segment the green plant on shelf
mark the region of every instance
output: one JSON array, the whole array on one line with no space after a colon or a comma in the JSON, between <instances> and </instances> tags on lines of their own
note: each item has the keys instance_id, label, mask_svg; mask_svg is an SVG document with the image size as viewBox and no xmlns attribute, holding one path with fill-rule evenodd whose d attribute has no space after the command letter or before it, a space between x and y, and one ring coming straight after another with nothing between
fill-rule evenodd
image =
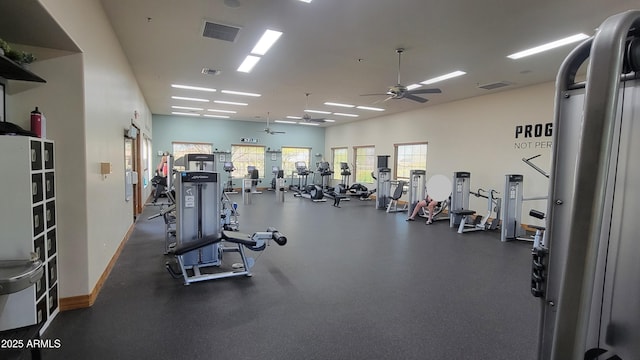
<instances>
[{"instance_id":1,"label":"green plant on shelf","mask_svg":"<svg viewBox=\"0 0 640 360\"><path fill-rule=\"evenodd\" d=\"M36 58L33 54L17 50L12 49L7 42L0 38L0 48L1 52L0 53L4 53L4 56L13 61L21 65L29 64L36 60Z\"/></svg>"}]
</instances>

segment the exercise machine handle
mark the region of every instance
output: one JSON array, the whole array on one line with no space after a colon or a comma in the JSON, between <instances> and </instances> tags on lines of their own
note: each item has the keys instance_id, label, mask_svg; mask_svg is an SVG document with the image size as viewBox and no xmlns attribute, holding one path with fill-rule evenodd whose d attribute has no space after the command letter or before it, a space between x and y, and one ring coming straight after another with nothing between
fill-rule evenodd
<instances>
[{"instance_id":1,"label":"exercise machine handle","mask_svg":"<svg viewBox=\"0 0 640 360\"><path fill-rule=\"evenodd\" d=\"M273 227L269 227L268 226L267 231L272 233L272 238L278 245L283 246L287 243L287 239L286 236Z\"/></svg>"}]
</instances>

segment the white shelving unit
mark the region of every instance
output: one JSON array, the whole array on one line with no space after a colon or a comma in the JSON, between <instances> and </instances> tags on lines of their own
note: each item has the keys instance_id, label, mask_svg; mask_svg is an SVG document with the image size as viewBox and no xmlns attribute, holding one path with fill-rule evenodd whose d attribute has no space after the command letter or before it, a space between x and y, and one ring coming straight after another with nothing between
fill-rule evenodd
<instances>
[{"instance_id":1,"label":"white shelving unit","mask_svg":"<svg viewBox=\"0 0 640 360\"><path fill-rule=\"evenodd\" d=\"M58 294L56 192L55 181L54 143L48 140L21 136L0 136L0 183L1 187L0 216L0 259L6 260L15 259L29 259L32 253L36 254L44 264L44 275L35 285L16 293L0 296L0 331L41 323L43 332L59 311Z\"/></svg>"}]
</instances>

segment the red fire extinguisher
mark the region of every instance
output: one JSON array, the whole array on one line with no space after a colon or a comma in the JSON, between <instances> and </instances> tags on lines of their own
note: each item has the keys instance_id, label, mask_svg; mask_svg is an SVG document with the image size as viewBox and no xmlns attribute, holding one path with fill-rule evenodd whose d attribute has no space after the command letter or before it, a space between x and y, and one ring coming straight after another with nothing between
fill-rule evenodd
<instances>
[{"instance_id":1,"label":"red fire extinguisher","mask_svg":"<svg viewBox=\"0 0 640 360\"><path fill-rule=\"evenodd\" d=\"M42 116L41 111L40 113L37 106L34 111L31 112L31 131L36 134L37 137L42 137L42 130L43 126L42 121Z\"/></svg>"}]
</instances>

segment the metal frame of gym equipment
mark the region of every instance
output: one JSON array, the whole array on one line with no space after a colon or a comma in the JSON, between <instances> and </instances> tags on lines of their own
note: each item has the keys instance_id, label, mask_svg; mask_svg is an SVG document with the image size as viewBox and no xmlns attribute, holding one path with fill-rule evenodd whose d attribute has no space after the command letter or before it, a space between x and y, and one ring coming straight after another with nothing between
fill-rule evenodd
<instances>
[{"instance_id":1,"label":"metal frame of gym equipment","mask_svg":"<svg viewBox=\"0 0 640 360\"><path fill-rule=\"evenodd\" d=\"M408 214L412 214L417 203L426 198L427 191L426 186L427 183L426 178L426 170L410 170L410 179L407 192L408 202ZM432 221L449 220L449 213L442 215L445 209L447 209L450 200L450 196L448 200L439 201L439 205L434 210ZM418 216L424 218L428 218L428 210L423 207Z\"/></svg>"},{"instance_id":2,"label":"metal frame of gym equipment","mask_svg":"<svg viewBox=\"0 0 640 360\"><path fill-rule=\"evenodd\" d=\"M408 203L408 213L410 216L413 212L415 207L419 201L425 199L426 195L426 170L410 170L409 181L407 193Z\"/></svg>"},{"instance_id":3,"label":"metal frame of gym equipment","mask_svg":"<svg viewBox=\"0 0 640 360\"><path fill-rule=\"evenodd\" d=\"M475 211L469 210L470 179L470 172L453 172L453 179L450 208L450 227L452 228L459 227L461 222L466 216L475 214Z\"/></svg>"},{"instance_id":4,"label":"metal frame of gym equipment","mask_svg":"<svg viewBox=\"0 0 640 360\"><path fill-rule=\"evenodd\" d=\"M244 247L256 251L263 251L271 239L280 245L285 245L287 241L286 237L273 228L269 228L264 232L257 232L251 235L221 229L221 215L219 207L219 195L221 188L218 181L219 173L202 171L182 171L176 179L176 235L177 245L169 252L175 256L179 270L175 270L170 262L166 262L166 268L174 278L181 278L186 286L194 282L238 276L252 276L251 269L256 262L245 254ZM238 253L241 259L241 263L234 263L229 271L204 271L213 267L221 267L223 263L223 254L233 252Z\"/></svg>"},{"instance_id":5,"label":"metal frame of gym equipment","mask_svg":"<svg viewBox=\"0 0 640 360\"><path fill-rule=\"evenodd\" d=\"M300 197L309 199L314 202L326 202L322 188L319 186L314 184L310 185L307 184L309 174L314 173L308 169L304 161L299 161L295 163L298 176L298 185L293 187L293 172L292 175L292 189L294 192L294 197ZM304 184L302 183L302 179L304 179Z\"/></svg>"},{"instance_id":6,"label":"metal frame of gym equipment","mask_svg":"<svg viewBox=\"0 0 640 360\"><path fill-rule=\"evenodd\" d=\"M253 194L262 194L262 192L257 190L257 184L260 182L259 177L259 171L255 166L247 166L247 172L246 176L242 180L242 186L241 190L242 192L243 204L247 205L252 203L252 198Z\"/></svg>"},{"instance_id":7,"label":"metal frame of gym equipment","mask_svg":"<svg viewBox=\"0 0 640 360\"><path fill-rule=\"evenodd\" d=\"M338 191L338 193L342 194L346 194L348 189L349 189L349 178L351 174L349 166L347 162L340 162L340 167L341 183L337 185Z\"/></svg>"},{"instance_id":8,"label":"metal frame of gym equipment","mask_svg":"<svg viewBox=\"0 0 640 360\"><path fill-rule=\"evenodd\" d=\"M377 177L372 175L372 176L376 181L376 209L385 210L387 209L390 200L391 188L391 170L388 166L388 160L391 155L377 155Z\"/></svg>"},{"instance_id":9,"label":"metal frame of gym equipment","mask_svg":"<svg viewBox=\"0 0 640 360\"><path fill-rule=\"evenodd\" d=\"M472 210L467 210L459 211L458 214L463 214L457 231L459 233L463 233L475 231L494 230L498 228L500 213L502 199L495 196L498 192L492 189L486 190L479 188L477 192L470 191L470 194L487 199L487 215L481 218L479 222L475 219L476 223L468 223L469 216L474 215L476 212ZM492 218L491 216L494 212L497 215ZM491 222L488 222L489 218L493 219ZM483 191L488 194L484 196Z\"/></svg>"},{"instance_id":10,"label":"metal frame of gym equipment","mask_svg":"<svg viewBox=\"0 0 640 360\"><path fill-rule=\"evenodd\" d=\"M501 230L501 241L505 242L514 240L533 241L534 239L526 236L526 231L522 226L521 220L523 207L525 201L540 200L547 200L548 196L544 196L524 197L523 193L524 183L524 176L519 174L507 174L505 177L505 183Z\"/></svg>"},{"instance_id":11,"label":"metal frame of gym equipment","mask_svg":"<svg viewBox=\"0 0 640 360\"><path fill-rule=\"evenodd\" d=\"M594 37L587 40L574 49L562 64L557 77L551 175L547 213L546 245L533 250L531 292L540 299L541 313L538 346L538 360L554 360L637 359L640 352L640 308L637 301L640 296L639 243L640 223L636 220L640 209L638 186L640 179L640 100L640 11L632 10L609 17L599 27ZM588 61L587 77L584 82L576 82L576 72Z\"/></svg>"},{"instance_id":12,"label":"metal frame of gym equipment","mask_svg":"<svg viewBox=\"0 0 640 360\"><path fill-rule=\"evenodd\" d=\"M277 179L283 179L284 177L284 171L278 166L272 166L272 170L271 172L273 176L272 181L271 179L270 187L267 189L270 191L275 191L276 189L277 183Z\"/></svg>"},{"instance_id":13,"label":"metal frame of gym equipment","mask_svg":"<svg viewBox=\"0 0 640 360\"><path fill-rule=\"evenodd\" d=\"M232 161L227 161L223 163L223 169L227 174L228 172L227 180L225 184L224 189L223 191L228 194L237 194L237 192L233 187L233 179L232 172L235 171L235 168Z\"/></svg>"},{"instance_id":14,"label":"metal frame of gym equipment","mask_svg":"<svg viewBox=\"0 0 640 360\"><path fill-rule=\"evenodd\" d=\"M457 227L457 233L463 233L484 230L493 230L497 229L500 217L501 199L494 195L499 193L492 189L488 190L478 189L478 193L470 191L470 172L454 172L453 178L454 178L451 200L450 221L450 227L454 228ZM477 212L469 209L469 202L470 194L487 199L487 215L478 220L477 217L474 223L469 222L470 217ZM496 215L490 223L488 221L494 211ZM488 195L481 194L485 191Z\"/></svg>"},{"instance_id":15,"label":"metal frame of gym equipment","mask_svg":"<svg viewBox=\"0 0 640 360\"><path fill-rule=\"evenodd\" d=\"M284 202L284 193L286 192L285 185L286 181L284 178L284 171L280 167L276 166L272 166L272 173L274 176L271 183L271 188L268 190L274 191L276 196L275 197L277 202Z\"/></svg>"},{"instance_id":16,"label":"metal frame of gym equipment","mask_svg":"<svg viewBox=\"0 0 640 360\"><path fill-rule=\"evenodd\" d=\"M398 207L398 200L403 196L401 195L405 194L408 190L404 188L407 187L407 181L403 180L390 180L390 187L394 187L394 191L389 197L389 201L386 210L387 213L407 212L409 208L408 203L405 203L402 207Z\"/></svg>"}]
</instances>

